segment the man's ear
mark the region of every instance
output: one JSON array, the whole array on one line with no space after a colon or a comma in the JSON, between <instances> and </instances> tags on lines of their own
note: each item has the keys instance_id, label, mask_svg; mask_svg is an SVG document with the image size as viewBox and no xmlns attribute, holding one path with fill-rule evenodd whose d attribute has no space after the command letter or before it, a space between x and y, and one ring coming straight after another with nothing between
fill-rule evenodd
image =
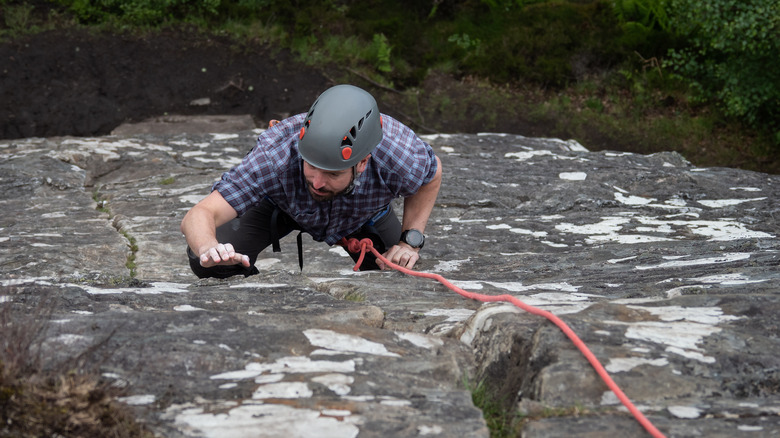
<instances>
[{"instance_id":1,"label":"man's ear","mask_svg":"<svg viewBox=\"0 0 780 438\"><path fill-rule=\"evenodd\" d=\"M358 168L356 169L358 173L360 173L364 172L366 168L371 155L369 154L359 162L358 162L356 166Z\"/></svg>"}]
</instances>

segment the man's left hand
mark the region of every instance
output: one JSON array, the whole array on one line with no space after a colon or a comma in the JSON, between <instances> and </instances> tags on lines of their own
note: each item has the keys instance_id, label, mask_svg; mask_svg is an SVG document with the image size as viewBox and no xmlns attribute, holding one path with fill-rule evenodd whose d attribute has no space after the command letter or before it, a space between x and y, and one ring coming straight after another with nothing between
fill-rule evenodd
<instances>
[{"instance_id":1,"label":"man's left hand","mask_svg":"<svg viewBox=\"0 0 780 438\"><path fill-rule=\"evenodd\" d=\"M419 259L418 249L413 248L404 243L400 243L392 247L382 255L391 262L408 269L412 269ZM390 269L389 266L385 265L381 260L377 259L376 261L378 266L383 270Z\"/></svg>"}]
</instances>

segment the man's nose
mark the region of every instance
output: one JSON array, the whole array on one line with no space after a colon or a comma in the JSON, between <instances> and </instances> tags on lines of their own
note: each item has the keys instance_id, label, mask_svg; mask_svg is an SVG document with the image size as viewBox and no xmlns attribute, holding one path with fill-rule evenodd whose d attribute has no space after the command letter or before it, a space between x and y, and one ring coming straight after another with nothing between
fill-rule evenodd
<instances>
[{"instance_id":1,"label":"man's nose","mask_svg":"<svg viewBox=\"0 0 780 438\"><path fill-rule=\"evenodd\" d=\"M311 183L314 188L319 190L325 186L325 180L324 175L320 172L315 171L312 176Z\"/></svg>"}]
</instances>

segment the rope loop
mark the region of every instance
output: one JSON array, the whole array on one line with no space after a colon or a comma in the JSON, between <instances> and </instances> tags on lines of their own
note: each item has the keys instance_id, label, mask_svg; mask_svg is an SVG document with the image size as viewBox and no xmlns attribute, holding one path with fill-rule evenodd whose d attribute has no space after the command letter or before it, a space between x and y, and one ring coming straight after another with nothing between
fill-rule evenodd
<instances>
[{"instance_id":1,"label":"rope loop","mask_svg":"<svg viewBox=\"0 0 780 438\"><path fill-rule=\"evenodd\" d=\"M361 253L353 269L354 271L358 271L362 263L367 252L376 252L373 246L373 241L369 238L364 238L359 240L355 238L346 239L344 237L339 243L351 253Z\"/></svg>"}]
</instances>

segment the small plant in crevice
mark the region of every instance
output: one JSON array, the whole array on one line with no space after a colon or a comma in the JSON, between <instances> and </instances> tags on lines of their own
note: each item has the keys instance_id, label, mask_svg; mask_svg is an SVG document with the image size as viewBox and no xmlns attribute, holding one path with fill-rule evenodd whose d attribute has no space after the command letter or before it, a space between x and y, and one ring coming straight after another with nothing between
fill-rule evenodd
<instances>
[{"instance_id":1,"label":"small plant in crevice","mask_svg":"<svg viewBox=\"0 0 780 438\"><path fill-rule=\"evenodd\" d=\"M485 378L475 383L466 378L463 385L471 392L473 404L482 411L485 420L490 431L491 438L506 438L519 436L519 418L516 412L506 410L502 401L498 399L496 392L487 384Z\"/></svg>"},{"instance_id":2,"label":"small plant in crevice","mask_svg":"<svg viewBox=\"0 0 780 438\"><path fill-rule=\"evenodd\" d=\"M317 285L317 289L332 296L337 299L342 300L356 302L362 302L366 301L366 294L354 286L346 286L324 285Z\"/></svg>"},{"instance_id":3,"label":"small plant in crevice","mask_svg":"<svg viewBox=\"0 0 780 438\"><path fill-rule=\"evenodd\" d=\"M120 231L127 241L130 252L127 258L126 266L130 271L130 277L133 278L136 276L136 254L138 250L137 242L135 238L125 231Z\"/></svg>"},{"instance_id":4,"label":"small plant in crevice","mask_svg":"<svg viewBox=\"0 0 780 438\"><path fill-rule=\"evenodd\" d=\"M108 200L102 197L100 193L100 188L97 186L93 192L92 198L96 204L96 210L101 211L99 212L105 213L111 216L111 212L107 205L108 205Z\"/></svg>"},{"instance_id":5,"label":"small plant in crevice","mask_svg":"<svg viewBox=\"0 0 780 438\"><path fill-rule=\"evenodd\" d=\"M99 186L93 191L93 199L96 203L96 209L101 212L107 214L115 229L126 239L129 251L125 265L130 271L129 277L133 279L136 275L136 256L138 249L137 240L125 230L124 230L113 220L114 216L109 206L108 199L107 199L101 195Z\"/></svg>"}]
</instances>

